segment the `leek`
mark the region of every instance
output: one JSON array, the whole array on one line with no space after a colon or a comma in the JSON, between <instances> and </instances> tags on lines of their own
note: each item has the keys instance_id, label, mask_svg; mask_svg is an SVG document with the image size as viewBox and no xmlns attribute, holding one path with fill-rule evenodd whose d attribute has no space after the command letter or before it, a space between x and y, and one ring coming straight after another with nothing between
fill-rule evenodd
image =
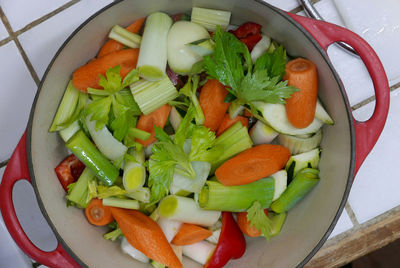
<instances>
[{"instance_id":1,"label":"leek","mask_svg":"<svg viewBox=\"0 0 400 268\"><path fill-rule=\"evenodd\" d=\"M60 126L63 124L70 120L70 119L74 113L79 100L80 92L80 91L76 89L73 85L71 80L68 84L62 99L55 116L52 124L49 131L51 132L58 131L66 127L67 126Z\"/></svg>"},{"instance_id":2,"label":"leek","mask_svg":"<svg viewBox=\"0 0 400 268\"><path fill-rule=\"evenodd\" d=\"M286 217L286 213L282 213L278 214L275 214L270 217L271 221L271 236L275 236L279 234L285 221Z\"/></svg>"},{"instance_id":3,"label":"leek","mask_svg":"<svg viewBox=\"0 0 400 268\"><path fill-rule=\"evenodd\" d=\"M182 117L179 113L175 107L172 107L169 118L171 124L175 132L176 132L183 118Z\"/></svg>"},{"instance_id":4,"label":"leek","mask_svg":"<svg viewBox=\"0 0 400 268\"><path fill-rule=\"evenodd\" d=\"M122 177L123 185L126 191L131 192L134 190L140 189L144 185L146 178L146 171L145 167L141 164L137 162L129 161L127 161L124 166L123 179Z\"/></svg>"},{"instance_id":5,"label":"leek","mask_svg":"<svg viewBox=\"0 0 400 268\"><path fill-rule=\"evenodd\" d=\"M205 186L202 189L199 195L199 204L201 208L209 210L215 210L237 212L246 211L256 200L260 203L262 208L268 208L272 201L274 193L274 180L271 178L264 178L248 184L236 186L225 186L218 182L212 181L207 181Z\"/></svg>"},{"instance_id":6,"label":"leek","mask_svg":"<svg viewBox=\"0 0 400 268\"><path fill-rule=\"evenodd\" d=\"M85 166L90 168L96 175L100 179L107 185L112 185L117 178L119 174L119 170L114 166L110 162L105 156L103 156L81 129L71 137L66 144L66 147L74 153L85 165Z\"/></svg>"},{"instance_id":7,"label":"leek","mask_svg":"<svg viewBox=\"0 0 400 268\"><path fill-rule=\"evenodd\" d=\"M149 258L144 254L143 253L132 246L124 236L121 241L121 248L124 253L139 261L144 263L148 263L149 262Z\"/></svg>"},{"instance_id":8,"label":"leek","mask_svg":"<svg viewBox=\"0 0 400 268\"><path fill-rule=\"evenodd\" d=\"M117 41L123 44L128 47L133 48L138 48L140 45L141 41L141 37L137 34L131 32L118 25L115 25L110 32L108 36L109 38Z\"/></svg>"},{"instance_id":9,"label":"leek","mask_svg":"<svg viewBox=\"0 0 400 268\"><path fill-rule=\"evenodd\" d=\"M257 121L255 125L251 128L250 133L251 140L253 141L254 145L266 144L270 143L277 137L279 133L269 126L260 121Z\"/></svg>"},{"instance_id":10,"label":"leek","mask_svg":"<svg viewBox=\"0 0 400 268\"><path fill-rule=\"evenodd\" d=\"M125 195L131 198L139 201L143 203L149 203L150 201L150 189L146 187L142 187L142 188L137 189L130 192L126 194Z\"/></svg>"},{"instance_id":11,"label":"leek","mask_svg":"<svg viewBox=\"0 0 400 268\"><path fill-rule=\"evenodd\" d=\"M222 30L227 30L226 29L229 24L230 20L231 12L227 11L218 10L202 8L197 7L193 7L192 10L191 17L191 21L203 26L204 27L208 30L213 32L217 31L216 30L218 24L220 26Z\"/></svg>"},{"instance_id":12,"label":"leek","mask_svg":"<svg viewBox=\"0 0 400 268\"><path fill-rule=\"evenodd\" d=\"M110 197L106 198L103 198L102 200L102 204L105 206L117 207L121 208L130 209L139 209L139 202L136 200L127 199L123 199L115 197Z\"/></svg>"},{"instance_id":13,"label":"leek","mask_svg":"<svg viewBox=\"0 0 400 268\"><path fill-rule=\"evenodd\" d=\"M59 131L59 133L61 137L64 141L65 142L67 142L76 132L80 130L80 126L78 120L76 120L67 127Z\"/></svg>"},{"instance_id":14,"label":"leek","mask_svg":"<svg viewBox=\"0 0 400 268\"><path fill-rule=\"evenodd\" d=\"M232 102L231 103L228 109L229 114L231 119L233 119L239 115L243 112L245 108L244 109L243 103L239 102L239 100L237 99Z\"/></svg>"},{"instance_id":15,"label":"leek","mask_svg":"<svg viewBox=\"0 0 400 268\"><path fill-rule=\"evenodd\" d=\"M170 80L166 75L164 78L159 81L153 82L142 79L130 85L131 92L141 111L146 115L152 112L163 105L174 99L178 96L178 92Z\"/></svg>"},{"instance_id":16,"label":"leek","mask_svg":"<svg viewBox=\"0 0 400 268\"><path fill-rule=\"evenodd\" d=\"M251 52L251 58L253 63L255 63L258 58L265 52L268 50L271 44L271 38L263 34L261 39L254 47Z\"/></svg>"},{"instance_id":17,"label":"leek","mask_svg":"<svg viewBox=\"0 0 400 268\"><path fill-rule=\"evenodd\" d=\"M271 204L271 208L274 212L278 213L282 213L287 211L296 205L316 184L319 180L318 173L319 175L319 170L310 168L306 168L299 171L293 180L288 186L287 188L279 198Z\"/></svg>"},{"instance_id":18,"label":"leek","mask_svg":"<svg viewBox=\"0 0 400 268\"><path fill-rule=\"evenodd\" d=\"M206 241L201 241L196 243L189 245L182 246L182 250L183 254L184 255L190 258L203 265L205 265L207 262L211 257L216 247L217 246L213 244Z\"/></svg>"},{"instance_id":19,"label":"leek","mask_svg":"<svg viewBox=\"0 0 400 268\"><path fill-rule=\"evenodd\" d=\"M90 169L86 167L80 176L72 189L68 194L66 197L67 199L75 204L79 207L82 208L86 208L91 200L88 198L88 187L89 183L95 179L95 175L94 174Z\"/></svg>"},{"instance_id":20,"label":"leek","mask_svg":"<svg viewBox=\"0 0 400 268\"><path fill-rule=\"evenodd\" d=\"M140 47L140 50L137 65L140 76L150 81L157 81L162 79L166 76L165 73L167 61L167 38L169 30L172 24L172 20L166 13L156 12L147 17L145 26Z\"/></svg>"},{"instance_id":21,"label":"leek","mask_svg":"<svg viewBox=\"0 0 400 268\"><path fill-rule=\"evenodd\" d=\"M93 140L100 152L104 154L108 159L113 160L117 160L123 157L126 151L127 151L127 147L117 140L107 128L106 126L103 126L99 129L96 128L96 120L90 120L91 115L86 117L86 125Z\"/></svg>"},{"instance_id":22,"label":"leek","mask_svg":"<svg viewBox=\"0 0 400 268\"><path fill-rule=\"evenodd\" d=\"M221 212L219 211L205 210L201 209L197 203L191 198L184 197L173 195L171 195L166 197L160 202L159 206L159 210L160 216L171 219L187 223L190 223L205 226L211 226L217 222L220 216Z\"/></svg>"},{"instance_id":23,"label":"leek","mask_svg":"<svg viewBox=\"0 0 400 268\"><path fill-rule=\"evenodd\" d=\"M168 241L169 242L173 241L172 240L178 232L182 224L182 222L165 218L161 217L160 217L157 222L164 234Z\"/></svg>"},{"instance_id":24,"label":"leek","mask_svg":"<svg viewBox=\"0 0 400 268\"><path fill-rule=\"evenodd\" d=\"M205 183L209 174L211 168L211 164L207 162L199 161L192 161L191 164L193 168L196 175L194 178L190 178L186 177L175 171L172 183L170 187L170 191L172 194L176 194L182 190L189 192L199 193L201 189Z\"/></svg>"}]
</instances>

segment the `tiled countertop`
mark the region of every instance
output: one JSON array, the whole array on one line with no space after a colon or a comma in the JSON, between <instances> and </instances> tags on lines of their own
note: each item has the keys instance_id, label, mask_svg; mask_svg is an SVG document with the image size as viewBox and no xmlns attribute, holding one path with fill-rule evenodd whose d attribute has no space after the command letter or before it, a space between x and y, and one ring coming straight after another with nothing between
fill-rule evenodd
<instances>
[{"instance_id":1,"label":"tiled countertop","mask_svg":"<svg viewBox=\"0 0 400 268\"><path fill-rule=\"evenodd\" d=\"M0 0L0 80L2 84L0 88L0 175L1 178L8 160L27 124L30 108L39 82L49 62L58 48L74 29L92 14L113 0L84 0L80 1L54 0L50 1L42 0L30 1L16 0L12 1ZM400 86L399 79L390 79L391 101L389 116L384 130L380 139L357 174L345 209L329 240L309 264L310 267L339 265L387 244L400 236L400 196L398 192L400 182L397 168L398 162L397 152L400 151L400 140L397 133L400 133ZM328 49L328 54L339 74L346 88L350 102L353 107L355 117L360 120L365 120L371 115L374 107L373 87L365 67L359 59L347 54L334 45ZM45 250L51 250L57 245L56 240L39 211L32 188L26 183L19 183L15 190L15 204L22 223L32 241ZM0 267L31 267L30 259L21 252L11 239L0 218ZM319 0L314 4L326 20L343 25L332 0ZM267 0L272 4L285 10L302 14L302 10L296 0ZM400 55L393 50L393 56L400 62ZM379 236L373 234L380 231ZM343 251L343 246L349 250Z\"/></svg>"}]
</instances>

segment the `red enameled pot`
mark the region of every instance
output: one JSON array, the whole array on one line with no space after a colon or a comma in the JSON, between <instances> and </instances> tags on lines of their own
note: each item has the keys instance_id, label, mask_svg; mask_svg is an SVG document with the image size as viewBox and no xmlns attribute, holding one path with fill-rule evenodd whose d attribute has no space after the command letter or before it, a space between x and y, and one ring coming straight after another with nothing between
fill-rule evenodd
<instances>
[{"instance_id":1,"label":"red enameled pot","mask_svg":"<svg viewBox=\"0 0 400 268\"><path fill-rule=\"evenodd\" d=\"M389 106L389 86L383 67L375 52L363 39L348 30L325 22L309 19L282 11L262 1L224 0L217 1L205 0L196 1L172 0L161 1L157 0L126 0L112 3L85 21L64 43L51 62L41 82L32 108L27 131L21 139L5 171L0 190L0 208L8 230L20 248L36 261L51 267L77 267L81 266L98 267L142 267L150 266L135 261L120 251L118 243L106 242L102 236L105 230L91 226L85 219L81 210L66 207L64 197L65 193L58 181L53 168L68 154L59 135L48 132L54 115L73 70L95 56L100 47L104 42L110 28L115 24L126 25L155 11L161 11L171 14L190 11L192 6L205 7L232 11L231 24L238 25L248 20L261 24L265 33L284 45L290 55L306 57L317 64L319 75L319 97L334 120L336 125L324 127L323 133L320 181L314 190L289 213L281 233L267 242L262 238L248 239L246 254L241 259L229 262L231 267L288 267L303 266L314 255L327 239L334 227L345 205L354 176L365 158L376 142L384 126ZM342 41L351 45L360 56L368 70L374 84L376 99L375 111L370 119L365 122L358 122L353 117L344 88L326 53L328 46L337 41ZM12 200L12 191L14 182L25 178L33 185L41 210L59 240L58 248L51 252L41 251L28 239L17 219ZM199 267L196 263L186 258L183 267Z\"/></svg>"}]
</instances>

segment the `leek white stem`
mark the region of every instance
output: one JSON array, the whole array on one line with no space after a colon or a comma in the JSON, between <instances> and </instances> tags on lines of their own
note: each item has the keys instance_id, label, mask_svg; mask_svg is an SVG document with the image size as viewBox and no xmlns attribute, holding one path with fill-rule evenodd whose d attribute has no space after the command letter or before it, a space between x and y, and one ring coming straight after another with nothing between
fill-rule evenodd
<instances>
[{"instance_id":1,"label":"leek white stem","mask_svg":"<svg viewBox=\"0 0 400 268\"><path fill-rule=\"evenodd\" d=\"M216 247L217 246L213 244L206 241L201 241L190 245L182 246L182 250L183 254L184 255L203 265L207 262L212 255Z\"/></svg>"},{"instance_id":2,"label":"leek white stem","mask_svg":"<svg viewBox=\"0 0 400 268\"><path fill-rule=\"evenodd\" d=\"M144 263L148 263L149 262L149 258L141 252L135 248L129 243L125 237L124 236L121 240L121 248L124 253L139 261Z\"/></svg>"},{"instance_id":3,"label":"leek white stem","mask_svg":"<svg viewBox=\"0 0 400 268\"><path fill-rule=\"evenodd\" d=\"M169 242L173 241L172 240L178 232L182 224L182 222L165 218L164 217L160 217L157 222L160 227L162 230L168 241Z\"/></svg>"},{"instance_id":4,"label":"leek white stem","mask_svg":"<svg viewBox=\"0 0 400 268\"><path fill-rule=\"evenodd\" d=\"M262 37L260 41L256 44L251 52L251 54L252 62L255 63L258 58L265 52L267 51L270 46L271 42L271 41L270 37L266 36L267 35L262 34Z\"/></svg>"},{"instance_id":5,"label":"leek white stem","mask_svg":"<svg viewBox=\"0 0 400 268\"><path fill-rule=\"evenodd\" d=\"M121 43L128 47L133 48L138 48L140 45L141 41L141 37L137 34L131 32L118 25L115 25L110 32L108 37Z\"/></svg>"},{"instance_id":6,"label":"leek white stem","mask_svg":"<svg viewBox=\"0 0 400 268\"><path fill-rule=\"evenodd\" d=\"M128 193L125 195L131 198L139 201L143 203L149 203L150 201L150 189L146 187L143 187Z\"/></svg>"},{"instance_id":7,"label":"leek white stem","mask_svg":"<svg viewBox=\"0 0 400 268\"><path fill-rule=\"evenodd\" d=\"M217 25L219 25L220 26L222 30L227 30L226 29L229 24L230 20L231 12L227 11L218 10L202 8L197 7L193 7L192 10L191 17L191 21L201 25L210 31L215 32L216 30Z\"/></svg>"},{"instance_id":8,"label":"leek white stem","mask_svg":"<svg viewBox=\"0 0 400 268\"><path fill-rule=\"evenodd\" d=\"M167 61L167 35L172 24L172 20L166 13L156 12L147 17L145 26L140 47L140 51L137 64L137 68L139 69L140 76L150 81L158 81L165 77L165 73Z\"/></svg>"},{"instance_id":9,"label":"leek white stem","mask_svg":"<svg viewBox=\"0 0 400 268\"><path fill-rule=\"evenodd\" d=\"M126 161L124 167L123 177L122 179L125 190L129 192L139 189L144 185L146 178L146 172L145 167L141 164L137 162L130 161Z\"/></svg>"},{"instance_id":10,"label":"leek white stem","mask_svg":"<svg viewBox=\"0 0 400 268\"><path fill-rule=\"evenodd\" d=\"M211 226L217 222L219 218L221 213L220 211L206 210L201 209L199 205L192 198L170 195L165 198L160 202L159 206L159 210L160 216L171 219L183 222L188 223L196 224L204 226Z\"/></svg>"},{"instance_id":11,"label":"leek white stem","mask_svg":"<svg viewBox=\"0 0 400 268\"><path fill-rule=\"evenodd\" d=\"M59 131L59 133L63 140L66 142L78 131L80 130L80 126L77 119L75 121L68 126L68 127L63 129Z\"/></svg>"}]
</instances>

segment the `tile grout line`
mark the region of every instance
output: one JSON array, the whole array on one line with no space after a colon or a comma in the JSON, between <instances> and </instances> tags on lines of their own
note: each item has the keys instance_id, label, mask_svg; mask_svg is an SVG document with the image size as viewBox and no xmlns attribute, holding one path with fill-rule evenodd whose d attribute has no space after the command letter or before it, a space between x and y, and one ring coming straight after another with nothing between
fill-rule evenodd
<instances>
[{"instance_id":1,"label":"tile grout line","mask_svg":"<svg viewBox=\"0 0 400 268\"><path fill-rule=\"evenodd\" d=\"M353 210L350 205L348 201L347 200L345 207L345 209L353 225L353 229L354 227L358 227L360 224L357 219Z\"/></svg>"},{"instance_id":2,"label":"tile grout line","mask_svg":"<svg viewBox=\"0 0 400 268\"><path fill-rule=\"evenodd\" d=\"M40 80L38 76L33 67L32 63L30 62L17 37L13 31L11 26L4 12L0 6L0 16L3 23L10 37L15 43L32 77L37 86L38 84L39 86Z\"/></svg>"},{"instance_id":3,"label":"tile grout line","mask_svg":"<svg viewBox=\"0 0 400 268\"><path fill-rule=\"evenodd\" d=\"M30 23L19 30L14 32L15 36L21 35L23 33L38 25L43 22L61 12L75 4L81 1L82 0L73 0L71 1L70 1L60 7L45 15L31 22Z\"/></svg>"}]
</instances>

